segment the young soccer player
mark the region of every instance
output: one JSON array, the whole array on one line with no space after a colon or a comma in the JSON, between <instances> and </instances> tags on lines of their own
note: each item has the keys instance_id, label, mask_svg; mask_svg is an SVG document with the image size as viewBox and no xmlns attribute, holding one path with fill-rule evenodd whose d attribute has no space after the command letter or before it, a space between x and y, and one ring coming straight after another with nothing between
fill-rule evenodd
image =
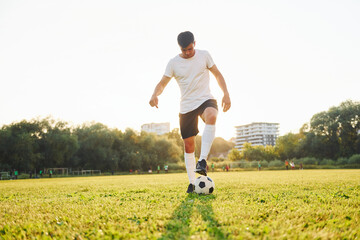
<instances>
[{"instance_id":1,"label":"young soccer player","mask_svg":"<svg viewBox=\"0 0 360 240\"><path fill-rule=\"evenodd\" d=\"M158 97L162 92L173 76L175 78L180 88L181 94L179 120L180 118L180 131L184 142L185 152L185 162L190 184L187 191L189 193L193 192L196 176L195 172L206 176L207 159L215 134L215 127L218 111L217 103L210 91L209 80L210 80L209 71L214 75L224 95L222 99L222 107L224 112L228 111L231 106L231 101L224 78L216 66L211 56L207 51L195 49L195 41L194 36L191 32L187 31L179 34L177 39L181 53L170 60L167 65L164 75L157 85L149 102L152 107L158 108ZM200 159L196 165L195 159L195 137L198 133L198 116L205 122L205 126L202 137Z\"/></svg>"}]
</instances>

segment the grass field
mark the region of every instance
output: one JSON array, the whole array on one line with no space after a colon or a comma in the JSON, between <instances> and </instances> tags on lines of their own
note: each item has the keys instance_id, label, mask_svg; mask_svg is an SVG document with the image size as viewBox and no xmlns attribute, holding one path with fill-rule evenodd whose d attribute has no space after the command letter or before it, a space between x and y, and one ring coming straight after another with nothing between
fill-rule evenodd
<instances>
[{"instance_id":1,"label":"grass field","mask_svg":"<svg viewBox=\"0 0 360 240\"><path fill-rule=\"evenodd\" d=\"M186 173L96 177L39 179L8 181L0 181L0 239L45 239L49 238L64 239L252 239L360 239L360 170L298 170L296 171L277 171L212 173L208 174L217 183L214 195L202 196L185 193L188 183Z\"/></svg>"}]
</instances>

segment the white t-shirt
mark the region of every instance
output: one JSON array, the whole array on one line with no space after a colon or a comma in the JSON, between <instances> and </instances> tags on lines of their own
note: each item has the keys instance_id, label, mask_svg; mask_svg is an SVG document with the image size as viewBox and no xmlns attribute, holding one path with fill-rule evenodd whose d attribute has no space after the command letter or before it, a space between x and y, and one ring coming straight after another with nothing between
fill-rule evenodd
<instances>
[{"instance_id":1,"label":"white t-shirt","mask_svg":"<svg viewBox=\"0 0 360 240\"><path fill-rule=\"evenodd\" d=\"M183 58L178 55L170 60L166 68L164 75L171 78L174 77L179 85L181 93L180 109L180 113L183 114L192 111L198 107L207 100L214 98L210 91L209 81L210 79L209 70L214 64L213 60L208 52L204 50L200 50L196 49L193 57L187 59Z\"/></svg>"}]
</instances>

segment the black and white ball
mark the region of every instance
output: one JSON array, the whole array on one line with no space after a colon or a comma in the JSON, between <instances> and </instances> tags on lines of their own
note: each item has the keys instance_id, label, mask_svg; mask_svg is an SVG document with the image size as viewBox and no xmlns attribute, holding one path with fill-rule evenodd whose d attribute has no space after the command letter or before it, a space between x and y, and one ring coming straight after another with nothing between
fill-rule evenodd
<instances>
[{"instance_id":1,"label":"black and white ball","mask_svg":"<svg viewBox=\"0 0 360 240\"><path fill-rule=\"evenodd\" d=\"M195 190L194 188L195 193L200 194L209 194L213 193L213 192L215 188L215 184L213 180L209 177L205 176L199 176L195 181Z\"/></svg>"}]
</instances>

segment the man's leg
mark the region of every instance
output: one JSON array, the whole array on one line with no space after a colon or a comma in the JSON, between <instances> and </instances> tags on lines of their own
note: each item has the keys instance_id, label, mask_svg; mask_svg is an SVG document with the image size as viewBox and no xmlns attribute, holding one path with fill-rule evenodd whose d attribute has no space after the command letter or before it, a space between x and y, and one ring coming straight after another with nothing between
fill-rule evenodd
<instances>
[{"instance_id":1,"label":"man's leg","mask_svg":"<svg viewBox=\"0 0 360 240\"><path fill-rule=\"evenodd\" d=\"M191 136L193 137L188 137L190 138L183 139L184 143L185 151L184 157L185 159L185 163L189 180L190 183L187 192L189 193L193 192L193 189L196 177L195 168L196 170L195 151L195 136Z\"/></svg>"},{"instance_id":2,"label":"man's leg","mask_svg":"<svg viewBox=\"0 0 360 240\"><path fill-rule=\"evenodd\" d=\"M208 109L207 107L202 115L202 117L205 123L205 127L203 133L202 139L201 148L200 160L204 159L207 160L208 155L210 151L212 144L213 141L215 137L215 131L216 127L215 127L217 116L218 110L212 107L208 107Z\"/></svg>"},{"instance_id":3,"label":"man's leg","mask_svg":"<svg viewBox=\"0 0 360 240\"><path fill-rule=\"evenodd\" d=\"M185 160L186 168L187 170L190 183L194 184L194 183L196 176L194 172L196 163L195 160L195 136L190 137L185 139L184 140L183 138L185 150Z\"/></svg>"},{"instance_id":4,"label":"man's leg","mask_svg":"<svg viewBox=\"0 0 360 240\"><path fill-rule=\"evenodd\" d=\"M206 161L212 145L212 143L215 137L215 126L218 110L212 107L207 107L201 116L205 123L205 126L202 138L201 147L201 152L199 161L196 167L196 172L203 175L207 176L206 165Z\"/></svg>"}]
</instances>

